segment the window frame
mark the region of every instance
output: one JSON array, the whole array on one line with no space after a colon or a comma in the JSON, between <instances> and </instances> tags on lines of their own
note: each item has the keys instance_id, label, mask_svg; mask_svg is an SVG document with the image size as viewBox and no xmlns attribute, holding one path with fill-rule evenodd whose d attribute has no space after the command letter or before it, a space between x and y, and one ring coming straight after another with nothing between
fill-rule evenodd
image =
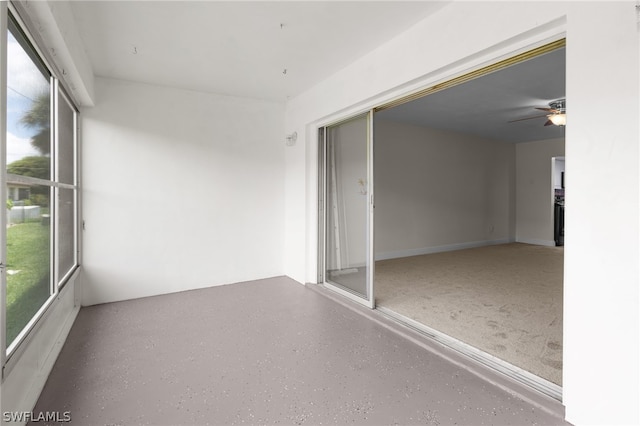
<instances>
[{"instance_id":1,"label":"window frame","mask_svg":"<svg viewBox=\"0 0 640 426\"><path fill-rule=\"evenodd\" d=\"M1 2L0 9L0 73L0 112L4 118L7 113L7 49L9 32L15 37L38 68L48 74L50 79L50 151L51 163L49 180L21 176L17 179L27 184L44 185L50 187L50 217L49 296L16 337L8 345L6 339L6 307L7 297L5 265L1 261L6 260L7 252L6 214L2 216L4 220L0 243L1 249L0 268L2 275L0 290L0 324L0 361L3 381L42 323L46 321L48 314L66 285L77 273L80 267L81 254L80 159L80 141L79 132L80 113L77 103L71 95L59 71L49 56L44 53L29 27L16 8L11 2ZM70 269L61 274L58 270L59 229L58 222L58 195L61 189L69 189L73 191L73 261ZM59 138L58 107L64 101L73 113L73 184L58 182L58 142ZM7 198L8 194L6 186L7 176L6 166L7 132L6 121L3 117L0 129L0 159L4 165L2 173L3 181L0 185L0 195ZM28 44L28 50L22 43Z\"/></svg>"},{"instance_id":2,"label":"window frame","mask_svg":"<svg viewBox=\"0 0 640 426\"><path fill-rule=\"evenodd\" d=\"M55 152L53 171L54 183L54 202L56 215L54 233L54 247L52 252L54 257L59 253L59 237L60 227L58 222L60 209L58 205L60 199L59 194L61 189L68 189L73 190L73 228L74 232L73 245L73 263L70 269L62 274L58 269L58 263L53 259L54 263L53 268L53 284L57 287L58 291L62 289L73 275L79 266L79 199L79 164L78 147L79 143L78 136L78 121L79 111L72 99L61 84L59 80L56 80L55 89L55 103L56 107L54 111L56 125L54 146ZM60 140L59 135L59 118L58 114L61 96L73 113L73 184L64 183L59 181L59 156L57 155Z\"/></svg>"}]
</instances>

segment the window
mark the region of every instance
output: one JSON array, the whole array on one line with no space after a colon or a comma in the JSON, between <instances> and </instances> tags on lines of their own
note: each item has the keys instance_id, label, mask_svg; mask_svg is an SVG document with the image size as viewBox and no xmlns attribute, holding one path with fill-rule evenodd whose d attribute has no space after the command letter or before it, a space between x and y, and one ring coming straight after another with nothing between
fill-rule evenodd
<instances>
[{"instance_id":1,"label":"window","mask_svg":"<svg viewBox=\"0 0 640 426\"><path fill-rule=\"evenodd\" d=\"M77 221L76 217L77 205L76 160L76 110L63 92L58 90L56 154L57 163L56 170L56 231L56 283L60 286L64 284L65 280L73 271L77 263Z\"/></svg>"},{"instance_id":2,"label":"window","mask_svg":"<svg viewBox=\"0 0 640 426\"><path fill-rule=\"evenodd\" d=\"M6 262L5 267L6 287L5 310L6 314L5 345L8 355L19 344L77 267L78 263L77 201L78 197L77 168L77 111L56 77L45 63L15 19L10 14L7 37L7 52L6 159L4 180L7 190Z\"/></svg>"}]
</instances>

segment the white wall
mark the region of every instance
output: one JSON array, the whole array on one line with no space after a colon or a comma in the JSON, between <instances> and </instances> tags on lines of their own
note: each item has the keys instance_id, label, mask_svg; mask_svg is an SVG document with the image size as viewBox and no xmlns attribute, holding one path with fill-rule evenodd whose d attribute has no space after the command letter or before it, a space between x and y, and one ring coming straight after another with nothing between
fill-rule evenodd
<instances>
[{"instance_id":1,"label":"white wall","mask_svg":"<svg viewBox=\"0 0 640 426\"><path fill-rule=\"evenodd\" d=\"M437 130L384 120L376 120L375 125L375 250L377 260L508 241L512 240L515 202L514 185L515 150L513 144L479 138L454 132Z\"/></svg>"},{"instance_id":2,"label":"white wall","mask_svg":"<svg viewBox=\"0 0 640 426\"><path fill-rule=\"evenodd\" d=\"M555 246L554 238L553 183L552 157L564 156L565 148L564 139L553 139L542 141L535 141L516 144L516 241L525 243Z\"/></svg>"},{"instance_id":3,"label":"white wall","mask_svg":"<svg viewBox=\"0 0 640 426\"><path fill-rule=\"evenodd\" d=\"M84 219L86 224L84 235L84 305L120 300L275 276L283 274L284 189L284 151L283 106L277 103L194 92L114 80L96 78L96 107L83 110Z\"/></svg>"},{"instance_id":4,"label":"white wall","mask_svg":"<svg viewBox=\"0 0 640 426\"><path fill-rule=\"evenodd\" d=\"M507 57L566 35L567 41L567 105L566 158L571 199L566 208L563 393L567 421L577 424L640 424L640 392L639 249L639 120L639 49L635 2L554 2L551 8L544 2L515 2L452 2L405 32L287 103L285 126L288 132L298 130L298 144L286 153L286 208L285 273L301 282L316 280L317 214L317 126L377 106L394 97L447 80L466 71ZM618 182L612 190L609 182Z\"/></svg>"},{"instance_id":5,"label":"white wall","mask_svg":"<svg viewBox=\"0 0 640 426\"><path fill-rule=\"evenodd\" d=\"M638 17L633 1L621 2L582 2L572 6L567 22L567 117L566 142L567 193L565 237L564 360L563 378L567 418L577 424L640 424L640 348L639 217L639 144L640 88ZM613 105L617 107L603 110L599 105Z\"/></svg>"}]
</instances>

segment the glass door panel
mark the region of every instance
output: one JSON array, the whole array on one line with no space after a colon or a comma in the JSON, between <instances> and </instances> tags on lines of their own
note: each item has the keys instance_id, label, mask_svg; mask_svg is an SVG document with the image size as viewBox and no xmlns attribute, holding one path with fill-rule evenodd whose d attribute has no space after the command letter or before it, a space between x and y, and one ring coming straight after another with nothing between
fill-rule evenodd
<instances>
[{"instance_id":1,"label":"glass door panel","mask_svg":"<svg viewBox=\"0 0 640 426\"><path fill-rule=\"evenodd\" d=\"M325 281L373 308L372 282L372 221L371 136L371 123L370 114L368 113L335 125L326 127L325 132L325 216Z\"/></svg>"}]
</instances>

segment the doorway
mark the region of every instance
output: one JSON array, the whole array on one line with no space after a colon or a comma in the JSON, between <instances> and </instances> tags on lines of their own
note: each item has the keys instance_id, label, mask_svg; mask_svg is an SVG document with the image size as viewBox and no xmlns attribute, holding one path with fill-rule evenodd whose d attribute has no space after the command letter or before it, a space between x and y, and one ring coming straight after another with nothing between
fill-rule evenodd
<instances>
[{"instance_id":1,"label":"doorway","mask_svg":"<svg viewBox=\"0 0 640 426\"><path fill-rule=\"evenodd\" d=\"M555 245L551 226L541 234L537 216L519 205L520 185L527 185L527 179L537 181L529 189L537 193L539 172L551 180L550 157L564 156L564 127L545 125L549 118L548 104L564 97L564 39L489 67L375 109L375 142L375 159L369 166L369 182L361 182L373 201L373 182L376 187L374 232L369 237L368 256L374 240L374 260L363 271L356 261L337 261L336 246L345 247L338 237L348 225L336 227L341 207L339 189L334 190L337 203L330 200L333 175L345 175L338 164L333 171L329 164L340 162L331 158L329 138L330 126L322 128L324 171L324 234L324 276L318 281L344 288L347 279L368 283L373 299L371 306L484 363L557 399L561 399L562 355L562 300L563 250ZM547 182L542 193L546 201L540 207L547 216L551 208ZM521 356L531 354L542 367L538 368ZM525 328L534 323L539 325L543 332ZM545 171L538 170L538 159L544 159ZM519 180L522 169L533 176ZM373 221L372 202L368 221ZM532 261L527 270L524 261ZM478 268L487 274L482 278ZM439 319L433 314L442 311Z\"/></svg>"}]
</instances>

